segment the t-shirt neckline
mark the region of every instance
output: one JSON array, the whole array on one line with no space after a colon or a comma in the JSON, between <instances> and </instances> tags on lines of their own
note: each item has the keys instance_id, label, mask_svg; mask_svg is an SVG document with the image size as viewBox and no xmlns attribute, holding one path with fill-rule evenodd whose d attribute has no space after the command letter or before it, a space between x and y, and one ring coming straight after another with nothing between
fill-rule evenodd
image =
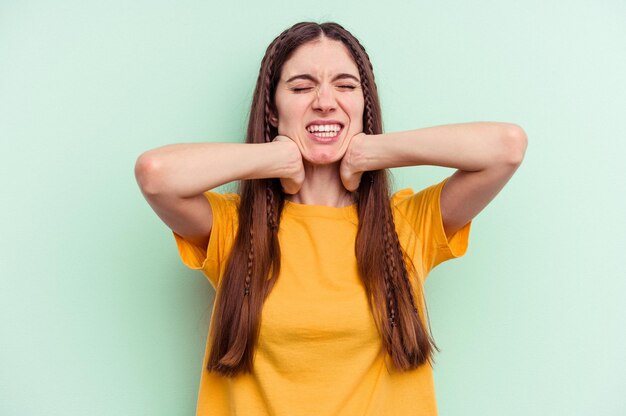
<instances>
[{"instance_id":1,"label":"t-shirt neckline","mask_svg":"<svg viewBox=\"0 0 626 416\"><path fill-rule=\"evenodd\" d=\"M285 204L283 210L285 214L306 217L320 217L342 219L357 217L357 202L343 207L336 207L320 205L303 204L297 203L288 200L284 200Z\"/></svg>"}]
</instances>

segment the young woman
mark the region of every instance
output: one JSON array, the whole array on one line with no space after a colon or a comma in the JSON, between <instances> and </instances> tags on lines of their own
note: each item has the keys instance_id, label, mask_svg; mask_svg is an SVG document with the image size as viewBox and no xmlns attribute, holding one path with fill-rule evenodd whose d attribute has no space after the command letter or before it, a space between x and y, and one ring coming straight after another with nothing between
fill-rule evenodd
<instances>
[{"instance_id":1,"label":"young woman","mask_svg":"<svg viewBox=\"0 0 626 416\"><path fill-rule=\"evenodd\" d=\"M436 415L436 406L431 363L435 345L428 331L422 287L429 271L439 263L465 254L472 219L496 196L520 165L528 142L524 130L512 123L482 122L448 125L384 134L378 96L370 59L358 40L338 24L302 22L286 30L269 45L263 58L251 108L246 143L172 144L145 152L137 159L136 176L142 192L154 211L172 230L183 262L190 268L202 270L216 290L198 401L198 415ZM457 169L452 176L417 193L407 188L391 195L386 168L432 164ZM209 190L232 181L240 181L239 192L221 194Z\"/></svg>"}]
</instances>

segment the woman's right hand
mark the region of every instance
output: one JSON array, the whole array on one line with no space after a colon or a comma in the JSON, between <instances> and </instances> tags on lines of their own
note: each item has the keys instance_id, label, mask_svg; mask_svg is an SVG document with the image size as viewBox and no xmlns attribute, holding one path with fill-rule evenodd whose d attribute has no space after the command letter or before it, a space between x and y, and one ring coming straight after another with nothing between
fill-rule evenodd
<instances>
[{"instance_id":1,"label":"woman's right hand","mask_svg":"<svg viewBox=\"0 0 626 416\"><path fill-rule=\"evenodd\" d=\"M291 194L298 193L304 181L304 170L301 153L296 143L286 136L279 136L274 139L275 143L233 143L213 142L172 144L146 151L139 156L135 164L135 175L139 186L145 198L156 213L172 231L192 242L206 251L213 222L213 214L210 204L205 195L206 191L231 182L242 180L280 178L284 192Z\"/></svg>"},{"instance_id":2,"label":"woman's right hand","mask_svg":"<svg viewBox=\"0 0 626 416\"><path fill-rule=\"evenodd\" d=\"M283 135L276 136L272 142L280 143L284 148L287 153L286 165L285 173L280 176L281 185L285 193L294 195L298 193L305 179L305 174L304 167L300 150L296 143L288 137Z\"/></svg>"}]
</instances>

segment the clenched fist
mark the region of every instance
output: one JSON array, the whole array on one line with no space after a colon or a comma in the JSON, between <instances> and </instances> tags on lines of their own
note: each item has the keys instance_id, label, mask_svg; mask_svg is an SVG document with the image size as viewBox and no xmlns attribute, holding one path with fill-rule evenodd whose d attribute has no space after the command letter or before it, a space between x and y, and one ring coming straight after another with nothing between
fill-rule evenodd
<instances>
[{"instance_id":1,"label":"clenched fist","mask_svg":"<svg viewBox=\"0 0 626 416\"><path fill-rule=\"evenodd\" d=\"M283 135L279 135L274 138L272 142L281 143L285 151L286 156L285 163L285 174L280 177L281 184L284 192L288 194L297 194L299 191L305 179L305 172L302 159L302 155L298 146L295 142L288 137Z\"/></svg>"},{"instance_id":2,"label":"clenched fist","mask_svg":"<svg viewBox=\"0 0 626 416\"><path fill-rule=\"evenodd\" d=\"M364 155L363 148L364 142L368 136L365 133L361 132L352 137L349 142L345 153L341 161L340 168L340 172L341 180L344 186L348 191L353 192L358 189L363 172L364 172L363 167Z\"/></svg>"}]
</instances>

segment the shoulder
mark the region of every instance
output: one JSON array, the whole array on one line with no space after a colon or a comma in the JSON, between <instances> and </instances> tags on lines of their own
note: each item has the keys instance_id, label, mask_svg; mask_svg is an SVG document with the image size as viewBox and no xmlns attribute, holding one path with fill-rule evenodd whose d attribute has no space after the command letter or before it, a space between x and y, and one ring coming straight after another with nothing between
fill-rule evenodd
<instances>
[{"instance_id":1,"label":"shoulder","mask_svg":"<svg viewBox=\"0 0 626 416\"><path fill-rule=\"evenodd\" d=\"M401 208L407 205L415 204L419 203L438 202L442 190L446 182L449 178L445 179L432 185L426 187L416 192L411 188L404 188L392 194L391 201L392 207L397 208Z\"/></svg>"},{"instance_id":2,"label":"shoulder","mask_svg":"<svg viewBox=\"0 0 626 416\"><path fill-rule=\"evenodd\" d=\"M237 213L239 208L240 202L240 196L235 193L220 193L212 191L207 191L203 193L208 200L211 206L212 211L214 216L226 215L229 216L234 214L232 213Z\"/></svg>"},{"instance_id":3,"label":"shoulder","mask_svg":"<svg viewBox=\"0 0 626 416\"><path fill-rule=\"evenodd\" d=\"M391 199L391 203L392 207L396 207L400 204L407 198L411 196L415 193L413 189L411 188L404 188L392 194Z\"/></svg>"},{"instance_id":4,"label":"shoulder","mask_svg":"<svg viewBox=\"0 0 626 416\"><path fill-rule=\"evenodd\" d=\"M211 191L205 191L204 194L210 202L213 202L220 205L229 206L233 206L238 207L240 202L240 196L236 193L222 193Z\"/></svg>"}]
</instances>

